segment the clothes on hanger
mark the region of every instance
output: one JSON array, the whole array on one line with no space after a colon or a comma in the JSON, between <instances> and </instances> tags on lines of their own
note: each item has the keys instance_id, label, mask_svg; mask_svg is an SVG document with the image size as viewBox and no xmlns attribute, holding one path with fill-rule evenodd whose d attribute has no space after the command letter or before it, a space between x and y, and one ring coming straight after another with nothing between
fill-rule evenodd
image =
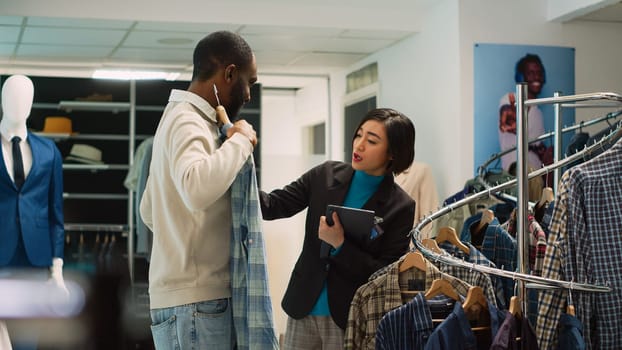
<instances>
[{"instance_id":1,"label":"clothes on hanger","mask_svg":"<svg viewBox=\"0 0 622 350\"><path fill-rule=\"evenodd\" d=\"M508 312L490 346L490 350L514 350L523 349L538 350L539 348L534 330L527 318L521 317L520 318Z\"/></svg>"},{"instance_id":2,"label":"clothes on hanger","mask_svg":"<svg viewBox=\"0 0 622 350\"><path fill-rule=\"evenodd\" d=\"M466 295L470 285L463 281L443 273L426 259L426 271L411 268L399 274L399 267L404 257L384 268L385 273L379 273L377 277L360 287L356 292L350 307L344 341L344 349L375 349L375 343L376 331L382 317L390 311L403 305L408 301L403 299L401 291L408 288L409 280L417 280L424 281L425 290L430 287L434 279L441 278L448 279L460 295Z\"/></svg>"},{"instance_id":3,"label":"clothes on hanger","mask_svg":"<svg viewBox=\"0 0 622 350\"><path fill-rule=\"evenodd\" d=\"M433 174L430 165L414 160L410 167L405 171L395 176L395 182L416 201L414 223L416 225L426 215L439 208L439 201L437 189ZM427 225L421 232L421 238L430 238L430 233L434 231L434 225Z\"/></svg>"},{"instance_id":4,"label":"clothes on hanger","mask_svg":"<svg viewBox=\"0 0 622 350\"><path fill-rule=\"evenodd\" d=\"M491 261L469 242L464 243L469 247L469 254L467 255L462 251L453 245L446 242L439 245L443 252L461 260L478 265L487 266L495 268L497 267L494 262ZM493 286L496 304L501 309L506 309L507 307L504 287L502 278L494 275L489 275Z\"/></svg>"},{"instance_id":5,"label":"clothes on hanger","mask_svg":"<svg viewBox=\"0 0 622 350\"><path fill-rule=\"evenodd\" d=\"M622 288L616 287L622 277L622 257L617 238L622 230L622 223L620 219L622 194L622 140L619 140L613 147L591 160L572 168L564 173L560 181L551 224L549 238L544 262L543 277L573 281L614 285L610 293L591 293L573 292L574 302L577 312L577 317L583 325L586 348L613 349L622 349L622 307L619 301L622 300ZM543 290L539 300L537 335L541 348L551 348L556 346L560 318L564 308L566 291L562 290Z\"/></svg>"},{"instance_id":6,"label":"clothes on hanger","mask_svg":"<svg viewBox=\"0 0 622 350\"><path fill-rule=\"evenodd\" d=\"M431 306L434 300L426 300L422 293L418 293L412 300L390 311L381 318L376 331L375 340L375 350L400 350L423 349L428 339L434 328Z\"/></svg>"},{"instance_id":7,"label":"clothes on hanger","mask_svg":"<svg viewBox=\"0 0 622 350\"><path fill-rule=\"evenodd\" d=\"M274 326L268 280L267 264L265 256L265 247L262 230L262 223L254 161L251 155L240 170L231 187L232 225L231 243L230 247L231 253L230 269L231 273L231 296L233 324L235 329L236 347L241 350L254 349L264 350L271 349L277 350L279 346Z\"/></svg>"},{"instance_id":8,"label":"clothes on hanger","mask_svg":"<svg viewBox=\"0 0 622 350\"><path fill-rule=\"evenodd\" d=\"M501 320L505 318L505 312L498 309L490 303L487 310L490 326L485 329L478 330L473 328L465 310L460 302L456 302L453 312L432 332L424 348L426 350L440 350L449 349L453 350L470 349L489 349L493 338L497 334Z\"/></svg>"}]
</instances>

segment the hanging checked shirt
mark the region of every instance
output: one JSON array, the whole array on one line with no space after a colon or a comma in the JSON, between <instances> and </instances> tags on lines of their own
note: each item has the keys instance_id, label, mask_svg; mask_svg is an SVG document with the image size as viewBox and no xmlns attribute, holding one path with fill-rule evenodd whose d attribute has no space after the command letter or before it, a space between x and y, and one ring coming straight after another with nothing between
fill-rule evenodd
<instances>
[{"instance_id":1,"label":"hanging checked shirt","mask_svg":"<svg viewBox=\"0 0 622 350\"><path fill-rule=\"evenodd\" d=\"M400 273L399 266L406 256L405 254L397 261L389 265L385 273L360 287L355 294L350 307L344 342L344 349L375 349L375 339L377 328L383 316L390 311L402 305L407 301L402 299L401 290L405 290L409 280L424 281L425 290L429 289L434 279L442 278L449 281L459 295L465 296L471 286L463 281L443 273L426 259L426 272L413 268Z\"/></svg>"},{"instance_id":2,"label":"hanging checked shirt","mask_svg":"<svg viewBox=\"0 0 622 350\"><path fill-rule=\"evenodd\" d=\"M622 245L619 238L622 228L622 141L618 141L614 146L597 157L564 173L560 181L552 219L543 269L542 277L575 282L609 286L613 290L604 293L573 291L572 296L576 310L576 316L583 325L584 336L587 349L622 349ZM539 300L538 319L536 331L540 347L544 349L553 348L557 341L560 317L568 296L567 290L546 290L541 292Z\"/></svg>"},{"instance_id":3,"label":"hanging checked shirt","mask_svg":"<svg viewBox=\"0 0 622 350\"><path fill-rule=\"evenodd\" d=\"M409 302L387 313L381 320L378 326L376 334L375 343L376 350L408 350L423 349L430 335L434 329L432 316L423 293L419 293Z\"/></svg>"},{"instance_id":4,"label":"hanging checked shirt","mask_svg":"<svg viewBox=\"0 0 622 350\"><path fill-rule=\"evenodd\" d=\"M278 349L279 347L273 324L272 308L268 285L268 278L264 253L264 244L261 227L261 216L259 210L258 192L254 162L251 155L238 174L231 187L232 221L231 261L232 309L237 349Z\"/></svg>"},{"instance_id":5,"label":"hanging checked shirt","mask_svg":"<svg viewBox=\"0 0 622 350\"><path fill-rule=\"evenodd\" d=\"M463 242L469 249L469 253L467 254L460 250L459 248L448 242L443 242L438 245L442 250L455 257L462 260L479 265L496 268L497 266L485 256L475 247L470 242ZM501 309L507 309L506 300L502 279L493 275L489 275L491 280L495 295L496 306Z\"/></svg>"}]
</instances>

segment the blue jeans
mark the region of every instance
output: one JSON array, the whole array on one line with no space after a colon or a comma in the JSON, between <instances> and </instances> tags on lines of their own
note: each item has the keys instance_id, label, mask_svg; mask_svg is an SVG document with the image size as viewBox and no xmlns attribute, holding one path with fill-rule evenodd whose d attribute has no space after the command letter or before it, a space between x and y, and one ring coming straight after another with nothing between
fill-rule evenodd
<instances>
[{"instance_id":1,"label":"blue jeans","mask_svg":"<svg viewBox=\"0 0 622 350\"><path fill-rule=\"evenodd\" d=\"M152 322L151 330L156 350L215 349L229 350L234 348L235 343L230 298L206 301L167 308L155 309L150 310Z\"/></svg>"}]
</instances>

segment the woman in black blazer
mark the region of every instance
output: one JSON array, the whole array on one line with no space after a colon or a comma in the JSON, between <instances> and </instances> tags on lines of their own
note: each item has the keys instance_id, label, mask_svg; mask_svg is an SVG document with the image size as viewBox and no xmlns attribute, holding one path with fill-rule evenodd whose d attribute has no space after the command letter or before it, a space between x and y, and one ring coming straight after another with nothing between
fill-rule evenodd
<instances>
[{"instance_id":1,"label":"woman in black blazer","mask_svg":"<svg viewBox=\"0 0 622 350\"><path fill-rule=\"evenodd\" d=\"M370 111L360 123L353 138L352 164L328 161L308 171L295 181L283 188L268 193L259 191L263 218L269 220L290 217L307 208L305 236L302 251L295 266L282 302L282 307L289 316L284 344L286 349L341 349L350 305L355 292L365 282L372 273L394 261L407 252L409 244L408 234L411 229L414 216L415 202L394 181L393 176L407 169L413 161L414 153L415 129L410 119L395 110L382 108ZM333 214L334 226L329 226L324 215L329 204L342 205L376 211L374 215L383 219L370 233L370 238L364 242L348 239L336 213ZM331 245L330 256L320 257L321 241Z\"/></svg>"}]
</instances>

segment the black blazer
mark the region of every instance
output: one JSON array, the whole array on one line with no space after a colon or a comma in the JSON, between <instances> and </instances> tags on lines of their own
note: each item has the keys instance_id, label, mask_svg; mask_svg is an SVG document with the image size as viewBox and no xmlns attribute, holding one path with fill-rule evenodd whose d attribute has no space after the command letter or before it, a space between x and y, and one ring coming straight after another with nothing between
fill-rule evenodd
<instances>
[{"instance_id":1,"label":"black blazer","mask_svg":"<svg viewBox=\"0 0 622 350\"><path fill-rule=\"evenodd\" d=\"M407 252L410 240L407 235L412 228L415 208L415 201L395 183L392 176L386 176L377 190L362 208L375 211L376 215L384 219L380 226L384 233L373 241L362 243L351 241L346 238L339 253L327 258L320 258L320 245L321 241L318 237L319 217L325 215L328 204L341 205L345 199L354 171L350 164L332 161L328 161L312 169L284 188L267 193L260 191L260 199L263 218L269 220L290 217L308 207L306 219L304 243L301 254L295 266L282 302L283 309L291 318L300 319L310 314L326 280L330 312L335 323L344 330L346 326L350 304L357 289L366 282L369 276L378 269L391 263Z\"/></svg>"}]
</instances>

